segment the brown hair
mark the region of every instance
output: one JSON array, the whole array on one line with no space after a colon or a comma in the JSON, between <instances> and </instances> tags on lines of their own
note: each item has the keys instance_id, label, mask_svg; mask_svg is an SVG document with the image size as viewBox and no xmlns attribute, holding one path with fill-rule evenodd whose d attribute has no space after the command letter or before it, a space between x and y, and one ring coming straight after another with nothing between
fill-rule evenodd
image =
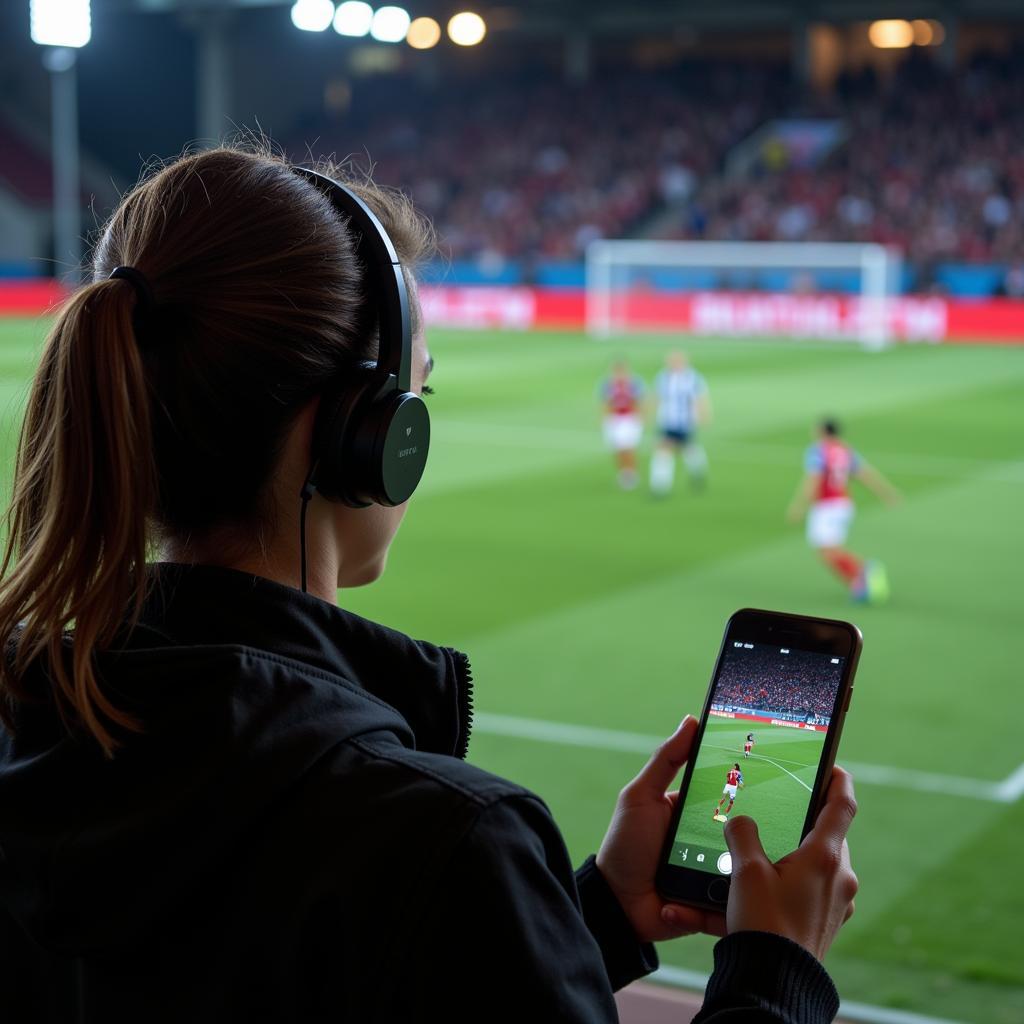
<instances>
[{"instance_id":1,"label":"brown hair","mask_svg":"<svg viewBox=\"0 0 1024 1024\"><path fill-rule=\"evenodd\" d=\"M28 665L43 656L54 702L68 726L85 728L109 756L117 746L117 728L139 729L139 724L102 691L94 657L137 621L145 594L145 562L152 545L165 538L187 540L226 526L260 546L274 519L267 486L289 428L304 405L347 366L373 355L375 323L361 311L372 309L347 225L323 195L277 156L223 148L183 157L148 177L124 198L104 229L92 258L92 279L65 303L49 335L34 379L20 437L0 584L0 718L13 727L12 703L48 695L27 692L23 680ZM346 181L377 213L407 268L415 265L431 246L430 230L405 197L369 183ZM136 267L151 285L153 306L142 306L130 281L108 277L118 264ZM337 179L337 168L318 168Z\"/></svg>"}]
</instances>

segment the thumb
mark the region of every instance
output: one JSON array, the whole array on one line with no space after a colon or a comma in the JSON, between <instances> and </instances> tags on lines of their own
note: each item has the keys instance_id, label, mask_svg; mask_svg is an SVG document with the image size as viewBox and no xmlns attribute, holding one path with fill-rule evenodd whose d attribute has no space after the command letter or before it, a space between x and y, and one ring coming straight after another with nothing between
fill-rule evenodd
<instances>
[{"instance_id":1,"label":"thumb","mask_svg":"<svg viewBox=\"0 0 1024 1024\"><path fill-rule=\"evenodd\" d=\"M674 734L658 747L642 770L627 787L631 794L650 800L663 800L666 791L688 759L697 729L697 721L692 715L686 715Z\"/></svg>"},{"instance_id":2,"label":"thumb","mask_svg":"<svg viewBox=\"0 0 1024 1024\"><path fill-rule=\"evenodd\" d=\"M738 816L729 820L725 827L724 834L732 859L732 870L734 874L742 868L760 862L767 862L767 857L760 841L757 823L748 816Z\"/></svg>"}]
</instances>

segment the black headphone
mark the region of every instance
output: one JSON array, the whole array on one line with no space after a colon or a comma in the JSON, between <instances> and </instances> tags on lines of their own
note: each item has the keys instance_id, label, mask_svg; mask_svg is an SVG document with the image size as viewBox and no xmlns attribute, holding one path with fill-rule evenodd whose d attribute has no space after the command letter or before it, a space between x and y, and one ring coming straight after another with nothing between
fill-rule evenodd
<instances>
[{"instance_id":1,"label":"black headphone","mask_svg":"<svg viewBox=\"0 0 1024 1024\"><path fill-rule=\"evenodd\" d=\"M333 179L307 168L297 167L293 169L323 193L348 223L365 277L366 300L377 313L379 347L376 361L349 368L323 390L314 428L310 468L301 491L302 590L306 589L305 546L305 507L315 493L355 508L376 504L394 506L405 502L415 490L424 472L430 441L429 414L421 397L411 391L412 355L412 328L408 294L402 267L393 244L379 220L359 196Z\"/></svg>"}]
</instances>

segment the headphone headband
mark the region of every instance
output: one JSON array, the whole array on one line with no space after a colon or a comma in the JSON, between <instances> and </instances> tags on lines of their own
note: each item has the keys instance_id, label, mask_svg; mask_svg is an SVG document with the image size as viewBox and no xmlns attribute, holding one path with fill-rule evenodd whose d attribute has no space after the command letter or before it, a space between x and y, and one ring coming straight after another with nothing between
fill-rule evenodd
<instances>
[{"instance_id":1,"label":"headphone headband","mask_svg":"<svg viewBox=\"0 0 1024 1024\"><path fill-rule=\"evenodd\" d=\"M379 219L365 202L355 192L331 178L311 169L297 166L293 170L312 184L329 199L336 210L347 217L356 230L356 251L367 273L375 279L372 284L378 293L372 298L379 312L379 345L376 368L396 377L399 391L406 392L411 388L412 351L411 318L407 286L399 257L391 240Z\"/></svg>"}]
</instances>

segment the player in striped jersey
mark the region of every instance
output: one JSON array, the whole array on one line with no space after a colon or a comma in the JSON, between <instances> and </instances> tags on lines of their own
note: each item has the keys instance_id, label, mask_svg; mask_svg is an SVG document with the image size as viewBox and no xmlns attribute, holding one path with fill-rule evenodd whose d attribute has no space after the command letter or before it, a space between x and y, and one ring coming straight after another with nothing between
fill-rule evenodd
<instances>
[{"instance_id":1,"label":"player in striped jersey","mask_svg":"<svg viewBox=\"0 0 1024 1024\"><path fill-rule=\"evenodd\" d=\"M854 515L854 505L847 486L852 479L860 481L889 505L900 501L900 494L881 473L871 467L851 448L840 439L840 429L836 420L826 419L819 424L815 443L808 450L805 457L805 474L790 505L787 516L791 522L797 522L807 513L806 528L808 543L818 551L824 563L843 579L855 600L881 603L888 597L889 587L884 567L879 562L862 559L845 548L848 531Z\"/></svg>"},{"instance_id":2,"label":"player in striped jersey","mask_svg":"<svg viewBox=\"0 0 1024 1024\"><path fill-rule=\"evenodd\" d=\"M611 375L602 384L600 394L604 408L603 431L606 444L614 451L620 486L624 489L633 489L637 483L637 463L636 452L642 436L643 424L640 407L645 388L639 377L631 373L626 362L620 360L613 364Z\"/></svg>"},{"instance_id":3,"label":"player in striped jersey","mask_svg":"<svg viewBox=\"0 0 1024 1024\"><path fill-rule=\"evenodd\" d=\"M676 455L681 453L693 487L702 486L706 480L708 464L704 449L697 439L698 429L709 423L711 413L708 389L704 378L690 366L683 352L673 351L667 356L665 369L658 374L655 384L657 404L656 421L660 436L650 464L650 489L655 496L664 496L671 491L674 482Z\"/></svg>"}]
</instances>

